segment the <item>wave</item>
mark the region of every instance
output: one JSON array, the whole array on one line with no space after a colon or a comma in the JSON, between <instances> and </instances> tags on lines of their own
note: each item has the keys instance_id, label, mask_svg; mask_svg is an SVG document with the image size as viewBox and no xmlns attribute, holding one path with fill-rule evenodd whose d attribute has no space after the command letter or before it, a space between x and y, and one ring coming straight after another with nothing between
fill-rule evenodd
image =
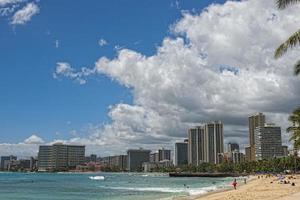
<instances>
[{"instance_id":1,"label":"wave","mask_svg":"<svg viewBox=\"0 0 300 200\"><path fill-rule=\"evenodd\" d=\"M209 186L211 187L195 188L170 188L164 187L166 188L156 187L116 187L105 187L106 189L119 190L140 191L138 192L152 192L171 193L183 193L187 194L191 196L196 195L200 195L205 194L209 192L214 191L218 189L217 186Z\"/></svg>"},{"instance_id":2,"label":"wave","mask_svg":"<svg viewBox=\"0 0 300 200\"><path fill-rule=\"evenodd\" d=\"M89 178L89 179L94 180L105 180L105 177L103 176L92 176L90 177Z\"/></svg>"}]
</instances>

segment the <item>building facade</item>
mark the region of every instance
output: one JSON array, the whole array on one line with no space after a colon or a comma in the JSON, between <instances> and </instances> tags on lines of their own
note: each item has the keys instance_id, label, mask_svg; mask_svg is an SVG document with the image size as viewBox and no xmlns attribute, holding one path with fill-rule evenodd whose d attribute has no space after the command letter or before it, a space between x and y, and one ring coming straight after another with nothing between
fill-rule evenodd
<instances>
[{"instance_id":1,"label":"building facade","mask_svg":"<svg viewBox=\"0 0 300 200\"><path fill-rule=\"evenodd\" d=\"M188 144L187 142L184 142L180 143L175 143L175 151L174 158L175 166L180 166L189 164L188 163Z\"/></svg>"},{"instance_id":2,"label":"building facade","mask_svg":"<svg viewBox=\"0 0 300 200\"><path fill-rule=\"evenodd\" d=\"M161 161L166 160L171 160L171 150L168 150L163 148L158 150L158 155L159 159L157 160Z\"/></svg>"},{"instance_id":3,"label":"building facade","mask_svg":"<svg viewBox=\"0 0 300 200\"><path fill-rule=\"evenodd\" d=\"M219 160L219 155L224 153L224 143L223 128L223 124L218 121L208 123L203 126L196 127L188 130L188 164L192 165L197 166L204 162L209 163L218 164L220 159Z\"/></svg>"},{"instance_id":4,"label":"building facade","mask_svg":"<svg viewBox=\"0 0 300 200\"><path fill-rule=\"evenodd\" d=\"M145 162L149 162L150 160L150 150L140 149L129 149L127 152L127 166L128 170L132 172L135 171L143 171L142 164Z\"/></svg>"},{"instance_id":5,"label":"building facade","mask_svg":"<svg viewBox=\"0 0 300 200\"><path fill-rule=\"evenodd\" d=\"M79 165L84 164L85 160L85 146L73 145L66 145L58 143L51 146L40 146L39 148L38 159L38 170L41 171L57 171L64 170L75 169L77 165Z\"/></svg>"},{"instance_id":6,"label":"building facade","mask_svg":"<svg viewBox=\"0 0 300 200\"><path fill-rule=\"evenodd\" d=\"M260 160L271 159L275 157L281 157L283 156L283 152L281 136L281 128L272 124L264 125L266 126L262 126L256 127L255 132L255 152L256 160Z\"/></svg>"},{"instance_id":7,"label":"building facade","mask_svg":"<svg viewBox=\"0 0 300 200\"><path fill-rule=\"evenodd\" d=\"M235 151L236 149L239 153L239 145L236 143L228 143L227 148L227 152L230 152L228 153Z\"/></svg>"},{"instance_id":8,"label":"building facade","mask_svg":"<svg viewBox=\"0 0 300 200\"><path fill-rule=\"evenodd\" d=\"M204 153L205 149L204 138L204 128L200 126L197 127L193 128L192 128L188 130L188 164L191 165L197 166L200 164L204 162Z\"/></svg>"},{"instance_id":9,"label":"building facade","mask_svg":"<svg viewBox=\"0 0 300 200\"><path fill-rule=\"evenodd\" d=\"M10 156L3 156L1 157L0 170L5 171L9 170L9 166L10 162L18 160L17 159L17 157L12 155Z\"/></svg>"},{"instance_id":10,"label":"building facade","mask_svg":"<svg viewBox=\"0 0 300 200\"><path fill-rule=\"evenodd\" d=\"M223 124L220 122L216 122L213 122L205 124L204 129L204 141L205 147L204 158L205 162L216 164L219 164L219 154L223 154L224 152L224 141L223 128Z\"/></svg>"},{"instance_id":11,"label":"building facade","mask_svg":"<svg viewBox=\"0 0 300 200\"><path fill-rule=\"evenodd\" d=\"M248 118L249 129L249 133L250 151L250 160L252 161L256 160L255 151L256 148L255 143L255 131L256 127L263 126L264 126L265 122L266 122L265 115L262 113L256 113L252 115Z\"/></svg>"}]
</instances>

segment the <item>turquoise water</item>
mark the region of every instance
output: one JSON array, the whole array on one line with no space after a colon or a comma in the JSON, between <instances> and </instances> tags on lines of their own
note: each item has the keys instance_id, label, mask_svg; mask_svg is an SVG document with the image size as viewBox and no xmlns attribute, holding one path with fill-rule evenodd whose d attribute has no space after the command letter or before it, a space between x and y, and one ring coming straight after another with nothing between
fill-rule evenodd
<instances>
[{"instance_id":1,"label":"turquoise water","mask_svg":"<svg viewBox=\"0 0 300 200\"><path fill-rule=\"evenodd\" d=\"M42 173L0 173L0 199L7 200L121 200L137 200L172 199L192 195L198 195L224 187L228 186L232 178L171 178L166 174L117 173L99 173L85 174L63 173L54 174Z\"/></svg>"}]
</instances>

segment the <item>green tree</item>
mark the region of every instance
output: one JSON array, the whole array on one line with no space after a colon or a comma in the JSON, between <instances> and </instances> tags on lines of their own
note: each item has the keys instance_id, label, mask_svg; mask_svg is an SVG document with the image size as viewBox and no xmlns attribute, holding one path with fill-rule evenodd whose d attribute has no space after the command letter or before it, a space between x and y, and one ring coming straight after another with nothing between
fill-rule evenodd
<instances>
[{"instance_id":1,"label":"green tree","mask_svg":"<svg viewBox=\"0 0 300 200\"><path fill-rule=\"evenodd\" d=\"M287 132L289 132L293 133L291 138L289 139L292 141L294 141L294 146L297 150L300 146L300 108L298 108L289 116L289 120L292 124L293 125L287 128Z\"/></svg>"},{"instance_id":2,"label":"green tree","mask_svg":"<svg viewBox=\"0 0 300 200\"><path fill-rule=\"evenodd\" d=\"M296 149L300 147L300 118L300 108L298 108L290 115L289 120L294 124L286 130L289 132L292 132L293 136L289 139L294 141L295 143L294 144ZM275 54L275 58L278 58L284 55L288 50L289 49L294 47L300 44L300 29L293 34L283 43L276 49ZM300 3L300 0L277 0L277 7L280 9L284 9L288 6L293 5L297 3ZM295 75L300 75L300 59L295 65L295 67L294 71Z\"/></svg>"},{"instance_id":3,"label":"green tree","mask_svg":"<svg viewBox=\"0 0 300 200\"><path fill-rule=\"evenodd\" d=\"M275 54L275 58L278 58L284 55L288 50L289 49L293 48L298 45L300 44L300 29L293 34L283 43L276 49ZM280 9L284 9L289 6L298 3L300 3L300 0L277 0L277 7ZM295 66L295 74L298 75L300 74L300 62L299 60Z\"/></svg>"}]
</instances>

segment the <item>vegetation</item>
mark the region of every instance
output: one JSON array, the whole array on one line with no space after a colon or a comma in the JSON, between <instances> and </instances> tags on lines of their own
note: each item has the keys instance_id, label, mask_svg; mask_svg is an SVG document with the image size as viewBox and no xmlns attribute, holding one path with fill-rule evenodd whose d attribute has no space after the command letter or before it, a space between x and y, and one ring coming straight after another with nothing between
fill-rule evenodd
<instances>
[{"instance_id":1,"label":"vegetation","mask_svg":"<svg viewBox=\"0 0 300 200\"><path fill-rule=\"evenodd\" d=\"M292 132L292 136L289 140L294 141L294 146L296 150L300 147L300 107L299 107L290 115L289 120L293 125L287 129L287 132ZM284 55L288 50L288 49L293 48L298 45L300 44L300 29L293 34L283 43L279 46L275 52L275 58L278 58ZM300 0L277 0L277 7L280 9L284 9L289 6L298 3L300 3ZM296 75L300 75L300 59L295 65L294 74Z\"/></svg>"},{"instance_id":2,"label":"vegetation","mask_svg":"<svg viewBox=\"0 0 300 200\"><path fill-rule=\"evenodd\" d=\"M291 132L293 133L291 138L290 140L294 141L294 147L297 149L299 149L300 145L300 108L298 108L290 115L289 120L293 125L287 128L287 132Z\"/></svg>"},{"instance_id":3,"label":"vegetation","mask_svg":"<svg viewBox=\"0 0 300 200\"><path fill-rule=\"evenodd\" d=\"M203 163L199 166L198 167L194 166L186 165L188 166L182 166L180 169L181 172L189 172L196 173L194 172L209 173L217 172L226 173L255 173L260 172L275 173L279 173L284 172L288 170L292 171L296 168L298 170L300 170L300 159L299 157L289 156L290 157L276 158L269 160L254 161L248 162L243 162L235 164L231 162L225 162L221 164L217 165L207 163ZM295 160L296 162L296 167L295 164Z\"/></svg>"}]
</instances>

